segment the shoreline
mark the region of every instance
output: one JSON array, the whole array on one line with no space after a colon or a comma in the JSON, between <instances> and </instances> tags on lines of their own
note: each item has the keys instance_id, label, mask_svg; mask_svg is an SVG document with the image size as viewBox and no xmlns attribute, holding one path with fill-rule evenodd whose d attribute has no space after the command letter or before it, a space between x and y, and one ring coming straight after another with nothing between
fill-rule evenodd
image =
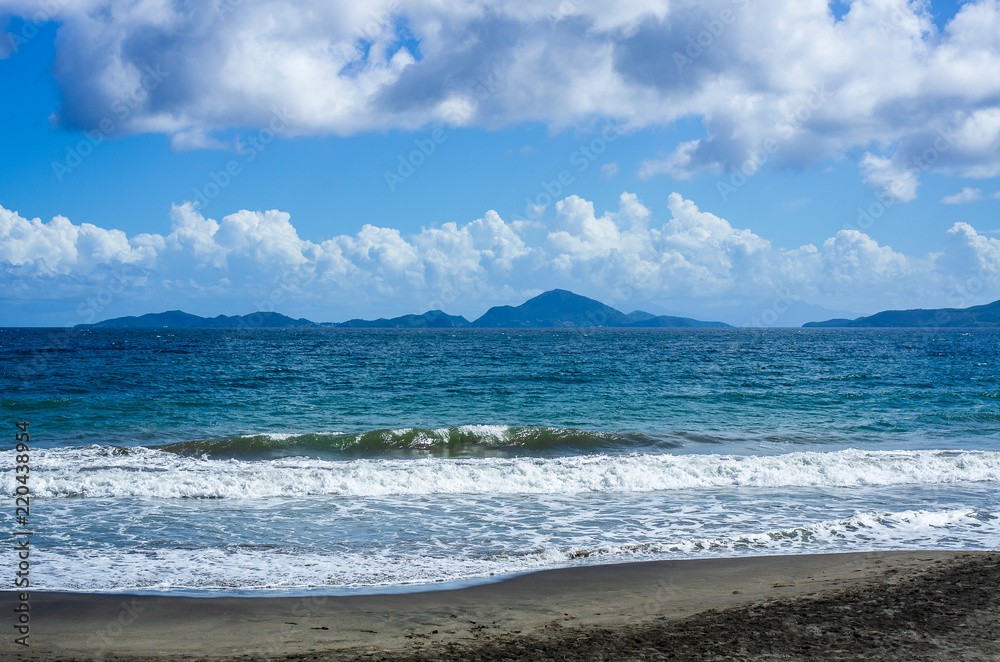
<instances>
[{"instance_id":1,"label":"shoreline","mask_svg":"<svg viewBox=\"0 0 1000 662\"><path fill-rule=\"evenodd\" d=\"M750 624L771 612L784 614L778 625L800 617L800 628L813 628L816 641L824 639L821 614L833 609L841 630L876 633L861 648L883 649L876 639L888 641L900 635L922 646L919 619L956 623L954 640L940 634L934 639L949 652L968 641L995 656L1000 654L1000 554L993 551L898 551L653 561L565 568L524 574L500 581L454 589L340 596L268 597L198 597L40 592L31 594L30 649L14 645L14 628L3 627L2 659L21 660L159 659L271 660L276 659L461 659L474 653L477 659L591 659L590 649L611 651L620 645L646 646L601 659L653 659L667 647L682 654L698 641L685 641L681 634L708 627L715 634L701 638L707 646L723 632L753 638L768 629ZM715 653L753 660L745 643ZM18 594L4 590L3 601L12 607ZM763 644L780 641L780 632L765 637ZM975 631L989 638L977 643ZM973 631L960 624L975 621ZM577 651L567 658L558 651Z\"/></svg>"}]
</instances>

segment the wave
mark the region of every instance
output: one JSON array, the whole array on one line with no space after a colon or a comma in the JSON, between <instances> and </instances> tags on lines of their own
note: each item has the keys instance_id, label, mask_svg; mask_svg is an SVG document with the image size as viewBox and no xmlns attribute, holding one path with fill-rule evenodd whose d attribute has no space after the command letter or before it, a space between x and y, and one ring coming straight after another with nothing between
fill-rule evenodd
<instances>
[{"instance_id":1,"label":"wave","mask_svg":"<svg viewBox=\"0 0 1000 662\"><path fill-rule=\"evenodd\" d=\"M255 459L273 459L287 457L308 457L338 459L346 457L481 457L532 453L562 455L620 450L667 449L679 447L681 440L635 433L593 432L569 428L515 427L500 425L468 425L436 429L420 428L384 429L355 434L330 433L237 435L214 439L187 441L153 447L160 450L185 456L204 456L210 458Z\"/></svg>"},{"instance_id":2,"label":"wave","mask_svg":"<svg viewBox=\"0 0 1000 662\"><path fill-rule=\"evenodd\" d=\"M315 495L372 497L401 495L622 493L711 488L849 487L972 482L1000 482L1000 451L872 451L798 452L774 455L669 454L591 455L547 458L519 457L324 460L300 457L253 461L186 456L151 448L116 449L105 445L35 451L33 456L32 492L41 497L262 498ZM13 471L5 471L0 479L4 493L10 494L17 488Z\"/></svg>"}]
</instances>

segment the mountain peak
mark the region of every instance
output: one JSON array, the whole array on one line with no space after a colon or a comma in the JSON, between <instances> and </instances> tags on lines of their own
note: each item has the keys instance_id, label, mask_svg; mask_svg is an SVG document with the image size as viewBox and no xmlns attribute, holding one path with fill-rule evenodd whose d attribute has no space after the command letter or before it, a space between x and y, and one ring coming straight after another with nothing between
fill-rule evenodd
<instances>
[{"instance_id":1,"label":"mountain peak","mask_svg":"<svg viewBox=\"0 0 1000 662\"><path fill-rule=\"evenodd\" d=\"M628 315L599 301L562 289L554 289L538 295L518 306L496 306L471 324L475 327L496 328L517 327L568 328L609 327L725 327L729 325L716 322L703 322L687 318L657 316L639 311Z\"/></svg>"},{"instance_id":2,"label":"mountain peak","mask_svg":"<svg viewBox=\"0 0 1000 662\"><path fill-rule=\"evenodd\" d=\"M533 297L519 306L496 306L490 309L481 317L473 322L472 326L497 328L508 327L583 327L620 326L627 322L626 316L619 311L596 300L563 289L554 289Z\"/></svg>"}]
</instances>

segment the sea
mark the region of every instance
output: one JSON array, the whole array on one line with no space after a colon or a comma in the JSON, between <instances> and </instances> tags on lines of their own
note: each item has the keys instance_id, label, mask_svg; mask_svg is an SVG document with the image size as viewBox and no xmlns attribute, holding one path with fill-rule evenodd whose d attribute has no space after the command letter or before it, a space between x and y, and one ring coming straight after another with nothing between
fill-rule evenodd
<instances>
[{"instance_id":1,"label":"sea","mask_svg":"<svg viewBox=\"0 0 1000 662\"><path fill-rule=\"evenodd\" d=\"M650 560L890 550L1000 549L1000 331L987 329L563 329L486 330L218 329L5 329L0 329L0 420L6 549L24 527L15 523L17 422L28 422L32 590L176 594L194 596L348 594L465 586L541 569ZM14 572L2 578L13 589Z\"/></svg>"}]
</instances>

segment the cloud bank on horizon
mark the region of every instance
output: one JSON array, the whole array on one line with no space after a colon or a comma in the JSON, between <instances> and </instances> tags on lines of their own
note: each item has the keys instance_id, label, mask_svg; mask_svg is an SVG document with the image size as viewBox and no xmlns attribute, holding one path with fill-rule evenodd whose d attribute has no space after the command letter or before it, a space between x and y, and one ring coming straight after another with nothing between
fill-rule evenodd
<instances>
[{"instance_id":1,"label":"cloud bank on horizon","mask_svg":"<svg viewBox=\"0 0 1000 662\"><path fill-rule=\"evenodd\" d=\"M629 310L646 303L698 311L709 316L736 300L767 307L777 296L787 306L795 302L872 312L889 301L896 307L967 306L989 297L1000 298L1000 239L980 235L970 225L958 222L944 234L939 252L913 257L879 244L858 229L844 229L817 246L782 249L748 229L739 229L674 193L669 196L669 216L660 220L632 194L622 193L617 210L597 214L592 203L574 195L557 202L554 226L527 221L506 222L494 212L463 224L447 223L407 236L393 228L364 225L356 234L336 236L318 243L299 238L288 213L240 211L217 220L203 216L191 202L172 208L170 233L127 236L124 232L58 217L43 223L0 207L0 280L9 300L69 301L72 314L57 323L68 325L116 316L178 308L210 315L263 309L330 322L361 315L394 315L440 308L452 313L478 316L491 304L518 303L550 287L565 287ZM729 317L734 324L752 324L754 319ZM220 299L234 310L219 310Z\"/></svg>"},{"instance_id":2,"label":"cloud bank on horizon","mask_svg":"<svg viewBox=\"0 0 1000 662\"><path fill-rule=\"evenodd\" d=\"M826 0L635 0L612 4L587 0L497 1L380 0L336 4L321 0L214 0L202 3L116 0L6 0L5 11L28 18L38 13L61 24L54 74L63 102L53 121L72 128L98 129L110 106L131 94L152 71L159 82L118 128L125 135L152 132L170 135L176 149L224 146L227 128L267 126L278 110L292 119L287 135L342 135L437 125L495 127L537 121L557 129L610 118L634 130L697 116L708 136L677 145L670 154L650 155L639 176L685 178L704 171L730 172L754 167L753 153L772 143L781 147L768 160L774 167L799 167L830 158L856 159L862 179L900 203L916 198L921 172L930 169L978 179L1000 175L1000 77L989 74L1000 70L1000 5L997 0L970 0L939 30L925 1L855 0L838 21Z\"/></svg>"}]
</instances>

